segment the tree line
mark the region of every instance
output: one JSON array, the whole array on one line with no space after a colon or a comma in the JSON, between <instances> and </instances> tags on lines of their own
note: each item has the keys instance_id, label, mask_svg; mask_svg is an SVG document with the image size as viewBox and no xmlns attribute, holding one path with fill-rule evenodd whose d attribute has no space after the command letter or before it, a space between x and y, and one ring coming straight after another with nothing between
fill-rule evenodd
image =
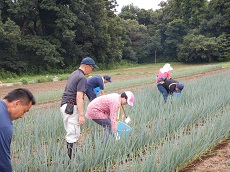
<instances>
[{"instance_id":1,"label":"tree line","mask_svg":"<svg viewBox=\"0 0 230 172\"><path fill-rule=\"evenodd\" d=\"M230 40L230 0L171 0L163 1L159 4L161 8L157 10L149 10L141 9L132 4L123 7L118 15L116 9L117 4L116 0L0 0L0 72L10 71L18 74L27 73L38 74L51 71L56 72L65 71L78 66L83 57L91 56L103 70L118 65L123 61L138 63L143 63L173 61L192 63L230 61L230 52L229 48Z\"/></svg>"}]
</instances>

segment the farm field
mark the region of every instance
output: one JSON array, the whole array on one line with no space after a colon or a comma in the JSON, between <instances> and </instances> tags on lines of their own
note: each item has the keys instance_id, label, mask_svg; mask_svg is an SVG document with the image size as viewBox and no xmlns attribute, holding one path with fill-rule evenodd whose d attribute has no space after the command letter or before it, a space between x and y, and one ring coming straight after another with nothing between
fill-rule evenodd
<instances>
[{"instance_id":1,"label":"farm field","mask_svg":"<svg viewBox=\"0 0 230 172\"><path fill-rule=\"evenodd\" d=\"M121 93L123 91L127 90L136 91L143 90L143 92L148 91L154 91L149 95L157 94L158 98L157 100L153 99L160 102L162 98L155 88L155 76L159 67L142 67L138 68L132 68L120 70L106 71L107 73L98 72L96 71L92 74L108 74L112 76L112 83L106 85L106 93L115 92ZM180 171L225 171L229 170L228 166L229 162L230 150L230 141L227 139L218 144L213 151L209 151L203 156L197 160L186 166L186 168ZM172 77L189 85L191 83L192 85L194 80L200 80L202 77L211 76L222 73L230 73L230 68L216 68L210 71L206 70L196 73L180 75L186 71L196 67L186 66L174 66L173 65L174 69L172 73ZM66 82L67 81L59 81L57 82L53 82L32 84L20 86L4 87L0 87L0 98L3 98L4 95L11 90L18 87L24 87L29 89L36 95L43 93L47 93L50 91L57 91L57 94L61 89L63 92ZM43 107L49 108L51 106L58 107L60 103L60 98L53 98L53 97L44 102L39 99L38 104L36 108ZM133 83L129 83L128 85L119 85L120 83L128 81L126 80L133 80ZM20 152L19 148L13 153ZM17 163L17 157L13 157L15 158L15 163ZM147 150L144 156L148 155ZM27 130L32 130L33 126ZM184 101L187 97L183 97ZM140 105L139 103L134 106ZM229 105L227 110L229 111ZM135 161L132 163L135 164ZM229 99L229 93L228 96Z\"/></svg>"}]
</instances>

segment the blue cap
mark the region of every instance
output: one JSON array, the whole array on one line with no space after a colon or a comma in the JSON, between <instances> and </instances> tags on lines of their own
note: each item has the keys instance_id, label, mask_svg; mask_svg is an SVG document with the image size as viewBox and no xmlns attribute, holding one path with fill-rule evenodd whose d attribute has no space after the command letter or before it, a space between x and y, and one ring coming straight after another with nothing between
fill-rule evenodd
<instances>
[{"instance_id":1,"label":"blue cap","mask_svg":"<svg viewBox=\"0 0 230 172\"><path fill-rule=\"evenodd\" d=\"M111 77L107 75L105 75L104 78L105 79L109 82L113 82L111 80Z\"/></svg>"},{"instance_id":2,"label":"blue cap","mask_svg":"<svg viewBox=\"0 0 230 172\"><path fill-rule=\"evenodd\" d=\"M89 57L84 58L81 62L81 64L91 65L95 68L99 68L95 63L95 61L91 58Z\"/></svg>"},{"instance_id":3,"label":"blue cap","mask_svg":"<svg viewBox=\"0 0 230 172\"><path fill-rule=\"evenodd\" d=\"M178 89L177 93L181 93L182 89L183 91L184 85L180 83L178 83L176 84L176 85Z\"/></svg>"}]
</instances>

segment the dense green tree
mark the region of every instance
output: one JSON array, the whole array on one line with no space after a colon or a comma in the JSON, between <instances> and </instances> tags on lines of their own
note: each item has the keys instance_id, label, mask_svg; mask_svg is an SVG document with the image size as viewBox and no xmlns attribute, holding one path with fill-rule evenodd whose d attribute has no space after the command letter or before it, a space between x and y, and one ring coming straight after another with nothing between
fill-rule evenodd
<instances>
[{"instance_id":1,"label":"dense green tree","mask_svg":"<svg viewBox=\"0 0 230 172\"><path fill-rule=\"evenodd\" d=\"M131 5L123 6L121 10L121 11L118 16L126 20L129 19L134 20L138 20L138 16L137 15L140 10L137 6L134 6L134 4L129 4Z\"/></svg>"},{"instance_id":2,"label":"dense green tree","mask_svg":"<svg viewBox=\"0 0 230 172\"><path fill-rule=\"evenodd\" d=\"M74 32L67 29L74 25L73 21L71 26L69 22L73 17L71 14L69 17L66 9L69 9L63 5L55 4L53 0L39 1L21 0L10 3L10 10L9 8L11 18L20 26L20 31L23 36L19 48L19 54L24 54L24 57L31 66L35 68L42 66L43 69L47 70L47 67L53 67L57 64L63 64L61 54L66 51L61 47L62 42L61 41L62 39L69 38L74 36Z\"/></svg>"},{"instance_id":3,"label":"dense green tree","mask_svg":"<svg viewBox=\"0 0 230 172\"><path fill-rule=\"evenodd\" d=\"M106 50L106 57L107 57L105 61L101 63L106 64L107 69L108 68L116 64L118 64L121 62L122 58L122 50L124 46L124 42L122 39L122 37L124 33L124 28L122 28L120 22L121 24L121 18L117 17L113 18L112 17L108 23L109 24L108 27L109 36L108 41L108 46Z\"/></svg>"},{"instance_id":4,"label":"dense green tree","mask_svg":"<svg viewBox=\"0 0 230 172\"><path fill-rule=\"evenodd\" d=\"M121 54L117 52L121 51L120 46L114 47L113 44L117 45L120 41L120 34L119 27L116 27L118 23L115 18L117 17L111 10L115 7L106 1L99 1L95 0L93 1L88 1L84 5L83 11L78 11L77 13L78 8L74 10L77 15L78 19L75 24L76 30L75 42L77 46L79 45L81 52L79 53L83 56L80 57L91 56L95 58L97 62L102 64L107 65L110 59L112 63L121 58ZM106 11L105 9L106 6Z\"/></svg>"},{"instance_id":5,"label":"dense green tree","mask_svg":"<svg viewBox=\"0 0 230 172\"><path fill-rule=\"evenodd\" d=\"M143 25L139 25L137 21L128 19L129 20L123 20L123 22L122 24L125 29L125 35L123 38L125 42L123 50L123 59L129 60L141 63L149 61L151 50L151 41L152 41L150 36L148 33L147 27Z\"/></svg>"},{"instance_id":6,"label":"dense green tree","mask_svg":"<svg viewBox=\"0 0 230 172\"><path fill-rule=\"evenodd\" d=\"M226 0L211 0L208 6L208 14L201 24L201 25L200 29L202 34L209 36L215 36L217 37L223 33L225 33L230 34L229 28L230 26L230 19L229 21L230 15L230 1Z\"/></svg>"},{"instance_id":7,"label":"dense green tree","mask_svg":"<svg viewBox=\"0 0 230 172\"><path fill-rule=\"evenodd\" d=\"M184 37L184 39L183 44L180 45L178 55L179 59L185 62L197 62L195 63L204 62L221 61L225 61L229 59L229 51L228 44L229 40L226 39L228 39L225 35L221 35L221 36L217 38L215 37L211 37L209 38L202 35L200 35L188 34L188 35Z\"/></svg>"},{"instance_id":8,"label":"dense green tree","mask_svg":"<svg viewBox=\"0 0 230 172\"><path fill-rule=\"evenodd\" d=\"M10 2L11 4L11 0L1 0L0 3L0 7L2 22L5 23L5 22L9 16L9 14L8 10L10 9L9 4Z\"/></svg>"},{"instance_id":9,"label":"dense green tree","mask_svg":"<svg viewBox=\"0 0 230 172\"><path fill-rule=\"evenodd\" d=\"M121 51L122 43L119 31L113 22L116 16L113 11L113 10L116 5L116 0L107 1L109 0L100 1L78 0L38 0L34 1L26 0L21 0L17 1L7 1L9 9L4 11L10 12L8 16L12 18L20 28L22 39L18 47L18 54L24 54L26 60L31 60L30 64L35 66L35 68L40 65L46 70L50 67L57 67L76 66L84 56L91 56L103 64L108 58L112 54L115 58L109 58L115 61L121 58ZM121 46L112 46L114 43ZM112 47L115 53L109 49Z\"/></svg>"},{"instance_id":10,"label":"dense green tree","mask_svg":"<svg viewBox=\"0 0 230 172\"><path fill-rule=\"evenodd\" d=\"M0 21L0 62L1 60L0 67L2 68L9 71L17 72L22 68L26 66L26 64L24 60L21 56L17 56L18 50L18 45L20 44L21 40L21 35L19 27L15 24L16 23L9 19L3 24L1 20Z\"/></svg>"},{"instance_id":11,"label":"dense green tree","mask_svg":"<svg viewBox=\"0 0 230 172\"><path fill-rule=\"evenodd\" d=\"M178 17L182 19L186 24L189 27L193 28L198 27L201 21L205 16L206 9L207 5L207 0L174 0L175 3L173 4L175 5L173 9L173 10L177 10L178 14L179 13Z\"/></svg>"},{"instance_id":12,"label":"dense green tree","mask_svg":"<svg viewBox=\"0 0 230 172\"><path fill-rule=\"evenodd\" d=\"M184 20L178 19L174 19L174 20L168 23L167 28L165 32L166 38L164 45L164 53L168 58L169 56L170 61L177 60L179 60L174 58L177 58L177 48L180 43L182 43L183 39L183 36L186 35L186 27L183 21Z\"/></svg>"},{"instance_id":13,"label":"dense green tree","mask_svg":"<svg viewBox=\"0 0 230 172\"><path fill-rule=\"evenodd\" d=\"M151 19L150 21L151 17L151 12L152 14L153 10L148 10L142 9L138 11L137 15L138 19L138 23L146 26L150 24L151 24Z\"/></svg>"},{"instance_id":14,"label":"dense green tree","mask_svg":"<svg viewBox=\"0 0 230 172\"><path fill-rule=\"evenodd\" d=\"M158 53L159 57L158 56L158 61L165 61L172 60L175 56L174 54L166 53L164 52L167 52L166 48L167 46L165 42L168 36L165 34L167 33L166 31L169 27L169 23L173 21L173 15L174 15L171 11L171 7L169 4L169 3L162 2L161 5L163 8L160 9L155 12L151 13L151 25L147 26L148 28L149 26L149 30L148 30L151 36L156 34L153 33L157 33L157 35L158 35L156 40L159 40L160 42L159 43L160 45L158 49ZM159 39L160 37L160 40Z\"/></svg>"},{"instance_id":15,"label":"dense green tree","mask_svg":"<svg viewBox=\"0 0 230 172\"><path fill-rule=\"evenodd\" d=\"M230 3L228 0L199 0L169 0L160 2L161 9L155 10L150 10L140 9L132 4L123 7L120 14L115 15L116 0L103 0L101 1L93 0L0 0L0 58L1 62L0 67L5 70L16 72L28 72L39 73L53 70L71 68L78 66L81 59L86 56L90 56L94 58L101 68L109 68L119 63L123 60L131 61L137 63L169 61L200 62L223 61L229 60L229 55L230 35L229 31Z\"/></svg>"}]
</instances>

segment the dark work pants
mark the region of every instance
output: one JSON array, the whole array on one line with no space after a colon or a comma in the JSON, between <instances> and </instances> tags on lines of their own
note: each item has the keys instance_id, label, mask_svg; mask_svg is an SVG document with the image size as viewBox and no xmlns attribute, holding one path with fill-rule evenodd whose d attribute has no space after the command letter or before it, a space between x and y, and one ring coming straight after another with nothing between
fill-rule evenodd
<instances>
[{"instance_id":1,"label":"dark work pants","mask_svg":"<svg viewBox=\"0 0 230 172\"><path fill-rule=\"evenodd\" d=\"M158 90L162 93L164 100L165 103L167 101L168 93L167 91L162 84L157 84L157 86Z\"/></svg>"},{"instance_id":2,"label":"dark work pants","mask_svg":"<svg viewBox=\"0 0 230 172\"><path fill-rule=\"evenodd\" d=\"M110 118L106 118L108 119L93 119L93 121L94 121L98 124L102 126L104 130L103 129L103 134L102 143L104 142L106 143L110 134L112 134L111 129L111 122Z\"/></svg>"}]
</instances>

